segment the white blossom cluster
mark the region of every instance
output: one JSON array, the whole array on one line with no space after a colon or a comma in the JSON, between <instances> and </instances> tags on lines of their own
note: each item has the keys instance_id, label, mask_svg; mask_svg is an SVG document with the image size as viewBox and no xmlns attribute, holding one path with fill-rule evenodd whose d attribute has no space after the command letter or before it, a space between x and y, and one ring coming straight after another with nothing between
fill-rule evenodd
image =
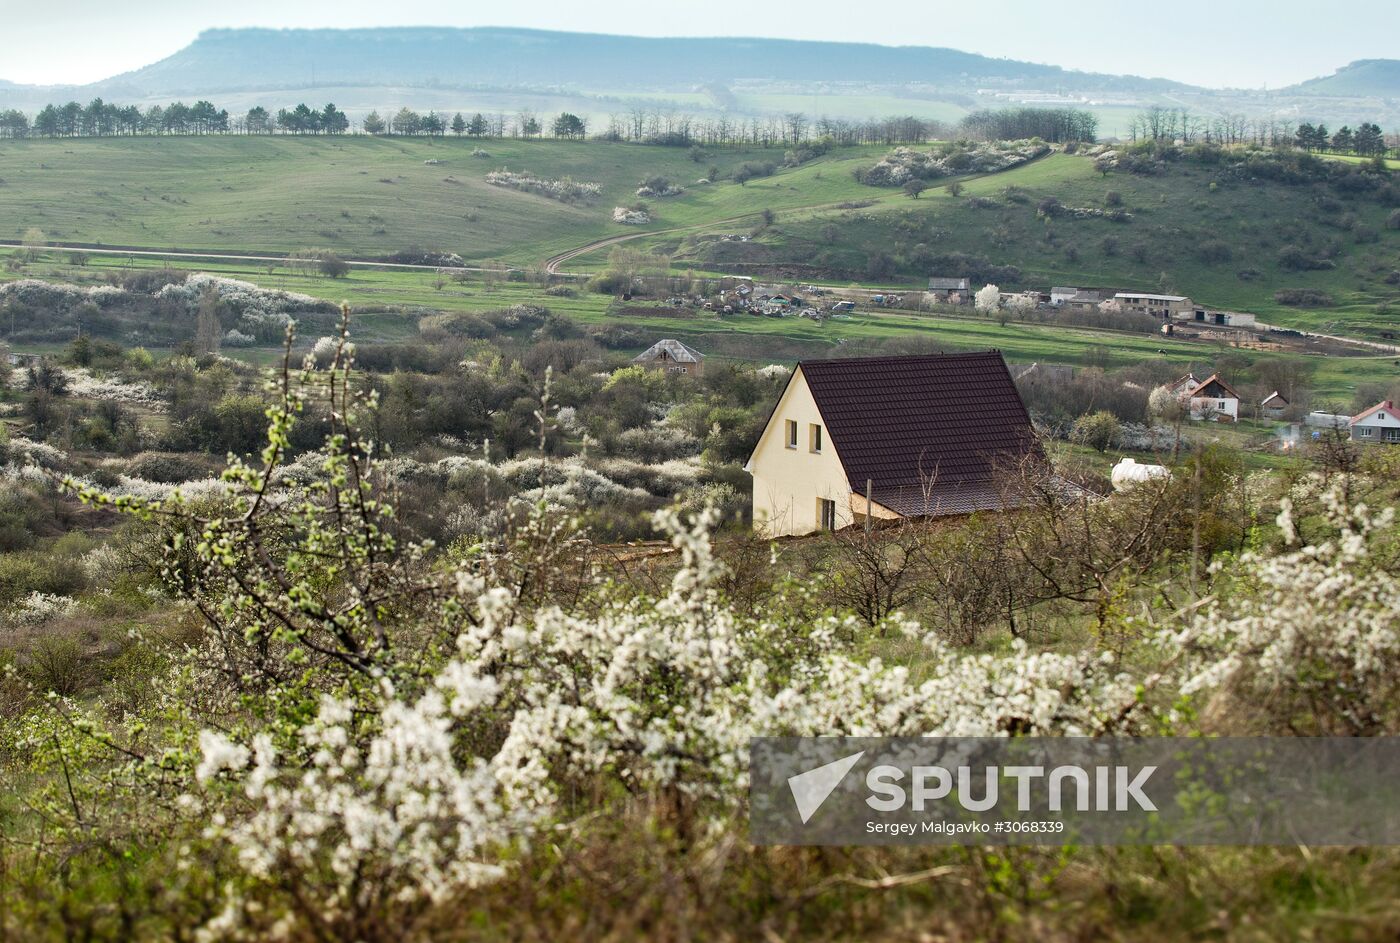
<instances>
[{"instance_id":1,"label":"white blossom cluster","mask_svg":"<svg viewBox=\"0 0 1400 943\"><path fill-rule=\"evenodd\" d=\"M332 304L303 294L259 287L249 282L203 273L195 273L180 284L168 284L155 294L157 298L181 302L192 316L207 290L212 289L217 293L220 302L239 315L239 326L257 336L276 339L297 314L310 312L329 313L336 309Z\"/></svg>"},{"instance_id":2,"label":"white blossom cluster","mask_svg":"<svg viewBox=\"0 0 1400 943\"><path fill-rule=\"evenodd\" d=\"M1103 144L1080 152L1093 160L1097 169L1105 170L1117 167L1119 160L1119 155L1112 145Z\"/></svg>"},{"instance_id":3,"label":"white blossom cluster","mask_svg":"<svg viewBox=\"0 0 1400 943\"><path fill-rule=\"evenodd\" d=\"M1264 706L1282 697L1304 701L1312 721L1339 720L1343 733L1375 732L1400 672L1400 580L1373 560L1377 547L1390 539L1396 510L1391 506L1374 513L1363 504L1349 505L1345 498L1345 478L1319 493L1332 534L1316 542L1303 544L1294 517L1293 499L1284 499L1278 523L1293 551L1272 557L1247 552L1238 563L1251 582L1250 592L1220 593L1183 628L1163 633L1162 640L1181 660L1183 694L1222 691ZM1316 480L1307 480L1301 488L1316 487Z\"/></svg>"},{"instance_id":4,"label":"white blossom cluster","mask_svg":"<svg viewBox=\"0 0 1400 943\"><path fill-rule=\"evenodd\" d=\"M625 430L617 436L616 447L624 453L637 456L649 461L673 459L698 454L701 448L700 440L685 430L666 421Z\"/></svg>"},{"instance_id":5,"label":"white blossom cluster","mask_svg":"<svg viewBox=\"0 0 1400 943\"><path fill-rule=\"evenodd\" d=\"M257 338L253 335L241 332L236 328L231 328L224 334L222 342L225 346L236 348L253 346L256 342Z\"/></svg>"},{"instance_id":6,"label":"white blossom cluster","mask_svg":"<svg viewBox=\"0 0 1400 943\"><path fill-rule=\"evenodd\" d=\"M625 487L641 489L653 495L669 497L695 485L705 470L697 456L691 456L656 462L643 462L624 457L601 458L594 461L594 467L603 475Z\"/></svg>"},{"instance_id":7,"label":"white blossom cluster","mask_svg":"<svg viewBox=\"0 0 1400 943\"><path fill-rule=\"evenodd\" d=\"M13 626L37 627L56 619L72 615L77 611L78 605L77 601L65 595L50 594L33 591L5 614L5 621Z\"/></svg>"},{"instance_id":8,"label":"white blossom cluster","mask_svg":"<svg viewBox=\"0 0 1400 943\"><path fill-rule=\"evenodd\" d=\"M243 871L255 879L274 883L290 873L314 873L326 866L334 876L332 896L319 902L321 919L333 923L340 913L375 908L385 898L434 900L499 877L501 866L486 859L488 853L528 831L531 820L501 808L494 773L485 759L458 760L452 728L457 719L492 702L497 691L493 681L472 677L459 662L447 667L435 687L411 703L396 698L386 681L374 732L365 740L356 735L351 703L326 695L314 720L299 731L305 757L281 757L268 733L257 734L247 747L216 731L202 731L196 781L207 786L226 773L235 776L253 811L230 821L217 814L206 834L231 842ZM224 912L203 928L208 939L235 936L240 928L243 902L232 895ZM199 799L186 797L186 807L199 810Z\"/></svg>"},{"instance_id":9,"label":"white blossom cluster","mask_svg":"<svg viewBox=\"0 0 1400 943\"><path fill-rule=\"evenodd\" d=\"M65 368L69 393L77 397L112 401L139 406L154 412L164 412L167 404L159 392L149 385L138 381L125 381L113 376L96 376L84 367Z\"/></svg>"},{"instance_id":10,"label":"white blossom cluster","mask_svg":"<svg viewBox=\"0 0 1400 943\"><path fill-rule=\"evenodd\" d=\"M46 442L32 440L23 436L15 435L7 442L7 449L11 457L19 465L39 466L39 468L53 470L63 467L69 460L68 453Z\"/></svg>"},{"instance_id":11,"label":"white blossom cluster","mask_svg":"<svg viewBox=\"0 0 1400 943\"><path fill-rule=\"evenodd\" d=\"M1119 428L1118 442L1120 448L1138 451L1164 452L1174 448L1177 436L1170 427L1132 422L1122 422Z\"/></svg>"},{"instance_id":12,"label":"white blossom cluster","mask_svg":"<svg viewBox=\"0 0 1400 943\"><path fill-rule=\"evenodd\" d=\"M504 168L486 173L485 179L487 183L538 195L568 203L588 201L598 196L602 190L601 184L574 180L568 177L557 179L541 178L529 172L512 172Z\"/></svg>"},{"instance_id":13,"label":"white blossom cluster","mask_svg":"<svg viewBox=\"0 0 1400 943\"><path fill-rule=\"evenodd\" d=\"M986 284L974 294L975 309L984 313L990 313L995 311L999 308L1001 301L1001 293L998 286L991 284Z\"/></svg>"},{"instance_id":14,"label":"white blossom cluster","mask_svg":"<svg viewBox=\"0 0 1400 943\"><path fill-rule=\"evenodd\" d=\"M69 454L49 444L16 437L7 444L12 461L0 468L0 480L46 486L54 486L58 476L71 464ZM228 485L219 478L207 478L176 484L150 481L139 477L117 474L115 484L106 483L100 489L114 497L127 497L148 500L163 500L178 490L185 498L219 497L227 494ZM66 480L75 488L98 488L98 484L86 475L69 475Z\"/></svg>"},{"instance_id":15,"label":"white blossom cluster","mask_svg":"<svg viewBox=\"0 0 1400 943\"><path fill-rule=\"evenodd\" d=\"M663 187L657 188L646 185L640 186L635 192L635 196L646 198L661 198L679 195L685 192L685 187L668 182Z\"/></svg>"},{"instance_id":16,"label":"white blossom cluster","mask_svg":"<svg viewBox=\"0 0 1400 943\"><path fill-rule=\"evenodd\" d=\"M563 811L558 801L573 785L606 777L633 792L666 789L731 805L746 795L749 737L768 735L1084 735L1132 729L1135 685L1104 657L1031 653L1021 644L1006 655L964 656L910 621L887 627L926 644L933 662L927 681L916 681L906 668L848 654L856 623L835 616L807 622L741 615L723 601L715 587L725 568L711 553L712 511L684 526L675 510L656 515L681 561L668 592L658 598L602 595L602 604L585 616L550 606L523 612L520 598L475 570L458 573L456 589L475 616L458 637L458 654L441 667L422 695L405 701L385 683L353 704L326 697L318 716L295 737L302 759L282 761L267 734L255 732L245 743L208 730L202 737L198 779L208 787L228 779L252 805L249 814L216 820L215 833L230 840L244 869L254 878L273 879L279 868L328 866L339 882L327 909L349 907L348 895L373 888L404 900L439 897L498 874L491 850L522 838ZM471 756L460 737L484 726L504 732L495 753ZM214 928L237 926L236 902Z\"/></svg>"},{"instance_id":17,"label":"white blossom cluster","mask_svg":"<svg viewBox=\"0 0 1400 943\"><path fill-rule=\"evenodd\" d=\"M618 206L614 208L612 214L612 221L619 224L630 225L644 225L651 222L651 216L645 211Z\"/></svg>"},{"instance_id":18,"label":"white blossom cluster","mask_svg":"<svg viewBox=\"0 0 1400 943\"><path fill-rule=\"evenodd\" d=\"M1048 153L1050 146L1036 142L1020 141L970 144L947 153L935 150L900 147L893 150L861 175L861 182L874 186L900 186L913 179L933 179L961 174L999 172L1019 165Z\"/></svg>"},{"instance_id":19,"label":"white blossom cluster","mask_svg":"<svg viewBox=\"0 0 1400 943\"><path fill-rule=\"evenodd\" d=\"M12 299L27 305L60 313L66 312L80 304L90 301L102 308L128 295L123 290L106 285L87 288L66 284L57 284L31 278L26 278L0 284L0 303Z\"/></svg>"}]
</instances>

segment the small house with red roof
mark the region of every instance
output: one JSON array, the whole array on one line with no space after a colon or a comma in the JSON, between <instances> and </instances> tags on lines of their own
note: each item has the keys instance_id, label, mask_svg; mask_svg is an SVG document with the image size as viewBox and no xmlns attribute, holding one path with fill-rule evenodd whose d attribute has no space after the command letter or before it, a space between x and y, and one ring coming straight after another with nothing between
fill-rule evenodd
<instances>
[{"instance_id":1,"label":"small house with red roof","mask_svg":"<svg viewBox=\"0 0 1400 943\"><path fill-rule=\"evenodd\" d=\"M1354 441L1372 443L1400 443L1400 413L1393 402L1386 399L1350 419L1349 424L1350 436Z\"/></svg>"}]
</instances>

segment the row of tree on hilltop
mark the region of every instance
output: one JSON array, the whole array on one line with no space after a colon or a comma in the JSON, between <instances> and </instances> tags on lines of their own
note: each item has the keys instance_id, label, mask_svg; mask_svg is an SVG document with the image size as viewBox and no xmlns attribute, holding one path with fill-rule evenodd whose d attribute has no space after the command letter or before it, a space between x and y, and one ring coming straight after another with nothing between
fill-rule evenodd
<instances>
[{"instance_id":1,"label":"row of tree on hilltop","mask_svg":"<svg viewBox=\"0 0 1400 943\"><path fill-rule=\"evenodd\" d=\"M1326 151L1363 156L1378 156L1400 147L1400 136L1392 135L1388 138L1378 124L1364 121L1354 130L1346 125L1331 134L1325 124L1302 123L1297 125L1272 117L1254 119L1242 113L1215 113L1208 116L1195 113L1185 107L1172 108L1153 106L1135 115L1129 123L1129 138L1133 141L1200 143L1231 146L1251 144L1263 147L1297 147L1307 151Z\"/></svg>"},{"instance_id":2,"label":"row of tree on hilltop","mask_svg":"<svg viewBox=\"0 0 1400 943\"><path fill-rule=\"evenodd\" d=\"M218 134L328 134L363 133L373 135L532 139L548 136L572 141L585 138L676 146L708 145L799 146L818 141L839 145L874 144L895 145L961 138L1004 140L1038 138L1053 143L1095 141L1098 120L1091 112L1069 108L1015 108L975 111L957 125L905 115L863 120L808 116L798 112L744 118L723 114L700 117L666 108L636 106L625 112L609 114L606 123L592 128L587 117L564 111L550 119L525 109L513 114L420 112L405 106L393 112L372 111L356 122L331 102L318 109L302 103L273 112L259 105L237 116L202 99L191 106L181 102L143 109L134 105L122 106L97 98L85 106L75 101L45 107L32 117L19 110L0 111L0 138Z\"/></svg>"}]
</instances>

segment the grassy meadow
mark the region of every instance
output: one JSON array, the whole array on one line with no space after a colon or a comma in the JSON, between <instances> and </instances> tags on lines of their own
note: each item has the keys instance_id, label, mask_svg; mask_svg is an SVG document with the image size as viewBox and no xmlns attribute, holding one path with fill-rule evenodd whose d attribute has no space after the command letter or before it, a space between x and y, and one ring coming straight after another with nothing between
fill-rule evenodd
<instances>
[{"instance_id":1,"label":"grassy meadow","mask_svg":"<svg viewBox=\"0 0 1400 943\"><path fill-rule=\"evenodd\" d=\"M918 285L946 254L961 253L1022 270L1020 287L1129 286L1182 293L1212 307L1249 311L1277 325L1378 337L1395 327L1391 310L1400 302L1400 230L1386 228L1390 209L1367 199L1338 200L1314 187L1232 177L1221 169L1183 161L1156 175L1100 174L1088 158L1060 153L998 174L965 178L961 197L936 187L913 201L896 189L862 186L851 173L876 161L885 148L847 148L740 186L728 178L743 162L782 163L783 151L711 149L694 161L685 150L598 142L313 137L48 140L5 142L0 148L0 238L17 239L34 227L55 242L273 254L314 246L354 257L376 257L412 248L457 252L467 260L536 268L554 254L623 235L672 255L677 268L704 271L784 269L815 280L836 271L867 284ZM501 168L598 183L603 191L588 204L570 204L485 183L486 173ZM687 188L680 196L647 200L653 222L639 228L612 223L612 207L635 203L639 181L658 174ZM1065 207L1103 210L1113 201L1132 216L1128 222L1060 215L1049 221L1036 212L1041 201L1052 197ZM1331 270L1282 270L1278 251L1289 244L1334 260ZM1280 289L1314 289L1331 297L1332 305L1311 309L1285 306L1274 298ZM569 271L596 271L607 264L608 247L567 262ZM712 235L753 232L751 243L728 243L724 257L714 255ZM895 268L881 275L866 275L869 257L892 254ZM713 165L723 178L714 184L696 184ZM759 226L763 210L772 210L776 225Z\"/></svg>"},{"instance_id":2,"label":"grassy meadow","mask_svg":"<svg viewBox=\"0 0 1400 943\"><path fill-rule=\"evenodd\" d=\"M873 159L879 149L846 150L780 177L783 184L694 186L714 164L726 176L746 161L782 163L782 149L752 150L716 149L697 163L682 149L558 141L375 138L215 137L5 141L0 147L0 238L18 239L29 227L39 228L54 242L277 254L314 245L354 256L375 256L415 247L460 253L465 259L526 266L583 243L631 231L611 221L612 207L637 202L635 191L644 178L659 175L688 188L683 196L651 201L654 230L754 215L767 206L777 210L850 200L866 195L848 168ZM600 184L603 192L588 204L570 204L485 183L485 174L501 168Z\"/></svg>"}]
</instances>

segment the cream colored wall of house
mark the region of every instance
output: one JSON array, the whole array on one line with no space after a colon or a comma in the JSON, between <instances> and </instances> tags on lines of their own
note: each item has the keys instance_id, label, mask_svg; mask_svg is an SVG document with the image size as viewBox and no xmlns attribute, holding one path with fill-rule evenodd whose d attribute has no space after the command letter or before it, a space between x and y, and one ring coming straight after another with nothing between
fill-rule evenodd
<instances>
[{"instance_id":1,"label":"cream colored wall of house","mask_svg":"<svg viewBox=\"0 0 1400 943\"><path fill-rule=\"evenodd\" d=\"M851 494L846 475L800 368L789 384L755 450L749 466L753 479L754 528L769 537L809 533L819 528L817 500L823 498L835 501L838 528L852 523ZM823 426L823 448L820 454L811 453L808 445L809 427L813 422ZM798 424L798 442L796 450L786 447L786 420L796 420Z\"/></svg>"}]
</instances>

